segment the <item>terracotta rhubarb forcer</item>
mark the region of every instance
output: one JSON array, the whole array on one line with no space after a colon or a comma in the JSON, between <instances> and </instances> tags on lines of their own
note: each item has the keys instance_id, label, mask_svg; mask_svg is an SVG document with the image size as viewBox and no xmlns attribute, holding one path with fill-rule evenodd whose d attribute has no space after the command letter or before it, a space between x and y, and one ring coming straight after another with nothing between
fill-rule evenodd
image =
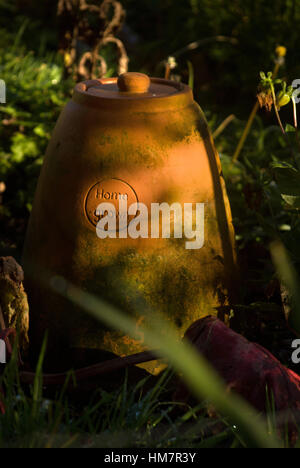
<instances>
[{"instance_id":1,"label":"terracotta rhubarb forcer","mask_svg":"<svg viewBox=\"0 0 300 468\"><path fill-rule=\"evenodd\" d=\"M47 363L56 369L67 350L92 349L123 356L144 350L143 336L139 342L124 335L121 330L112 331L97 322L55 293L42 281L43 275L61 276L83 289L118 306L125 312L136 318L137 329L144 321L142 302L152 309L160 312L179 329L182 335L195 320L210 314L216 315L216 307L228 303L236 273L232 220L219 160L203 112L194 101L191 89L183 84L129 72L121 77L83 82L75 87L73 97L60 116L47 151L39 181L28 229L23 258L30 305L31 344L36 352L41 345L45 330L49 330ZM185 247L186 238L113 238L99 239L96 234L96 226L100 218L97 214L97 206L104 201L115 204L120 197L125 197L129 203L144 203L151 212L151 203L205 203L205 242L201 249L188 251ZM149 372L157 373L162 366L155 362L144 365Z\"/></svg>"}]
</instances>

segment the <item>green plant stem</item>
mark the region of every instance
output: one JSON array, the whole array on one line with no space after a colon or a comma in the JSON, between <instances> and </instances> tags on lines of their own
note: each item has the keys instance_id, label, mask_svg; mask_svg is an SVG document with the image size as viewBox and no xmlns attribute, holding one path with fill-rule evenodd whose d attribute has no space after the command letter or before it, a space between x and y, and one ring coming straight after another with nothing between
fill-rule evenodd
<instances>
[{"instance_id":1,"label":"green plant stem","mask_svg":"<svg viewBox=\"0 0 300 468\"><path fill-rule=\"evenodd\" d=\"M276 97L273 83L271 81L270 83L270 87L271 89L274 106L275 112L278 122L283 134L285 135L285 131L281 120L279 114L277 107L276 101Z\"/></svg>"},{"instance_id":2,"label":"green plant stem","mask_svg":"<svg viewBox=\"0 0 300 468\"><path fill-rule=\"evenodd\" d=\"M235 116L236 115L232 114L225 119L213 133L212 135L215 140L225 129L235 118Z\"/></svg>"},{"instance_id":3,"label":"green plant stem","mask_svg":"<svg viewBox=\"0 0 300 468\"><path fill-rule=\"evenodd\" d=\"M232 163L234 164L237 160L243 147L245 142L253 123L253 121L257 113L259 106L258 100L254 106L249 117L245 128L244 129L243 133L236 149L232 159Z\"/></svg>"},{"instance_id":4,"label":"green plant stem","mask_svg":"<svg viewBox=\"0 0 300 468\"><path fill-rule=\"evenodd\" d=\"M170 63L166 63L165 68L165 72L164 79L169 80L170 78L171 68L169 64Z\"/></svg>"},{"instance_id":5,"label":"green plant stem","mask_svg":"<svg viewBox=\"0 0 300 468\"><path fill-rule=\"evenodd\" d=\"M285 131L281 120L279 114L276 103L276 97L273 83L270 79L270 87L271 89L274 106L275 112L279 125L284 136L289 147L290 147L292 155L294 159L296 166L297 164L297 160L296 156L295 151L290 142ZM296 138L299 145L300 147L300 143L298 139L297 128L298 127L295 128L296 134Z\"/></svg>"},{"instance_id":6,"label":"green plant stem","mask_svg":"<svg viewBox=\"0 0 300 468\"><path fill-rule=\"evenodd\" d=\"M194 71L193 64L189 61L187 61L188 66L189 78L188 84L191 89L193 90L194 88Z\"/></svg>"},{"instance_id":7,"label":"green plant stem","mask_svg":"<svg viewBox=\"0 0 300 468\"><path fill-rule=\"evenodd\" d=\"M252 126L255 117L259 108L259 104L257 100L253 108L249 117L246 125L243 132L233 156L232 160L232 164L234 164L237 160L240 154L248 135ZM275 65L272 76L273 80L277 75L281 64L278 61Z\"/></svg>"},{"instance_id":8,"label":"green plant stem","mask_svg":"<svg viewBox=\"0 0 300 468\"><path fill-rule=\"evenodd\" d=\"M294 124L296 136L296 139L298 146L300 152L300 142L298 132L297 112L297 111L295 98L292 95L293 112L294 120ZM296 163L297 165L297 160Z\"/></svg>"},{"instance_id":9,"label":"green plant stem","mask_svg":"<svg viewBox=\"0 0 300 468\"><path fill-rule=\"evenodd\" d=\"M298 125L297 122L297 114L296 103L294 97L292 97L293 110L294 122L294 126L297 130Z\"/></svg>"}]
</instances>

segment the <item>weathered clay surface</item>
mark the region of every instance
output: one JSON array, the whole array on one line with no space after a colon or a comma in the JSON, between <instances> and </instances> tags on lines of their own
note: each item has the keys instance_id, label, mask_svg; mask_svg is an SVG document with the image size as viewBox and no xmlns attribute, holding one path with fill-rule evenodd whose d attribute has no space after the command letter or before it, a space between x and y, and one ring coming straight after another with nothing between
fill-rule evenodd
<instances>
[{"instance_id":1,"label":"weathered clay surface","mask_svg":"<svg viewBox=\"0 0 300 468\"><path fill-rule=\"evenodd\" d=\"M117 78L80 83L76 87L73 97L60 116L47 151L36 194L24 251L24 265L31 312L31 335L33 348L39 350L46 329L49 329L49 352L53 359L53 371L61 361L63 347L102 349L115 355L123 356L145 350L143 340L133 340L119 331L112 331L97 323L84 313L52 292L41 280L44 275L59 275L78 286L116 305L137 319L137 328L145 319L141 310L137 310L136 304L141 298L152 309L162 312L169 321L176 324L182 336L191 323L203 316L216 313L216 307L227 304L235 285L236 271L232 220L219 160L202 111L193 100L191 91L187 86L160 79L151 79L150 89L144 93L118 92ZM95 207L112 193L124 191L128 187L128 199L141 201L150 209L151 203L205 203L205 246L197 251L185 250L185 239L99 239L96 235ZM148 370L155 373L161 370L151 363L146 365Z\"/></svg>"}]
</instances>

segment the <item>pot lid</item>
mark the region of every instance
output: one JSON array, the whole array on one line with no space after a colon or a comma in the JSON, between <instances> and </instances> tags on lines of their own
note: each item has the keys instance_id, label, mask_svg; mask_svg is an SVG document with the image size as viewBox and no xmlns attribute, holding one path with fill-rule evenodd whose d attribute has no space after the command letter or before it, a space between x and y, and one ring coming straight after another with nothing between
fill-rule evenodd
<instances>
[{"instance_id":1,"label":"pot lid","mask_svg":"<svg viewBox=\"0 0 300 468\"><path fill-rule=\"evenodd\" d=\"M179 83L162 80L150 79L147 75L139 73L126 73L116 78L104 80L98 80L87 87L86 92L93 95L106 98L115 99L138 99L148 97L160 97L174 94L181 90L181 84Z\"/></svg>"},{"instance_id":2,"label":"pot lid","mask_svg":"<svg viewBox=\"0 0 300 468\"><path fill-rule=\"evenodd\" d=\"M119 76L118 78L106 78L102 79L85 81L76 85L73 98L77 101L83 101L96 104L96 103L104 105L109 102L111 106L115 103L122 106L131 104L137 105L140 103L147 107L150 105L155 107L158 103L165 105L172 104L177 106L192 100L192 91L187 85L173 81L159 78L149 78L146 74L129 72Z\"/></svg>"}]
</instances>

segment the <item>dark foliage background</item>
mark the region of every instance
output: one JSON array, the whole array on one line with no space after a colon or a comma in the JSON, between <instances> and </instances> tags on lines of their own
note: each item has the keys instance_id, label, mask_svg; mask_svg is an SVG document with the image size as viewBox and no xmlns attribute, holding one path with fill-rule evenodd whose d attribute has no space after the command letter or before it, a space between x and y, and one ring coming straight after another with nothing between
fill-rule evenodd
<instances>
[{"instance_id":1,"label":"dark foliage background","mask_svg":"<svg viewBox=\"0 0 300 468\"><path fill-rule=\"evenodd\" d=\"M223 36L236 40L236 44L211 42L181 56L178 60L182 77L187 78L186 60L191 60L195 68L195 89L202 101L209 102L211 108L220 112L220 106L237 107L246 117L247 111L241 104L252 101L255 90L253 85L257 80L257 71L271 66L276 44L284 44L288 49L286 68L290 77L298 77L300 70L300 51L298 45L298 31L300 16L300 2L296 0L258 0L254 2L250 0L167 0L163 2L156 0L123 0L122 4L127 12L126 26L121 34L130 53L130 69L135 70L143 70L152 74L161 73L161 61L194 41ZM0 20L2 45L7 44L8 38L13 38L22 26L27 23L22 42L30 49L40 52L47 50L56 51L58 38L56 13L57 2L49 0L41 2L37 0L0 0Z\"/></svg>"}]
</instances>

